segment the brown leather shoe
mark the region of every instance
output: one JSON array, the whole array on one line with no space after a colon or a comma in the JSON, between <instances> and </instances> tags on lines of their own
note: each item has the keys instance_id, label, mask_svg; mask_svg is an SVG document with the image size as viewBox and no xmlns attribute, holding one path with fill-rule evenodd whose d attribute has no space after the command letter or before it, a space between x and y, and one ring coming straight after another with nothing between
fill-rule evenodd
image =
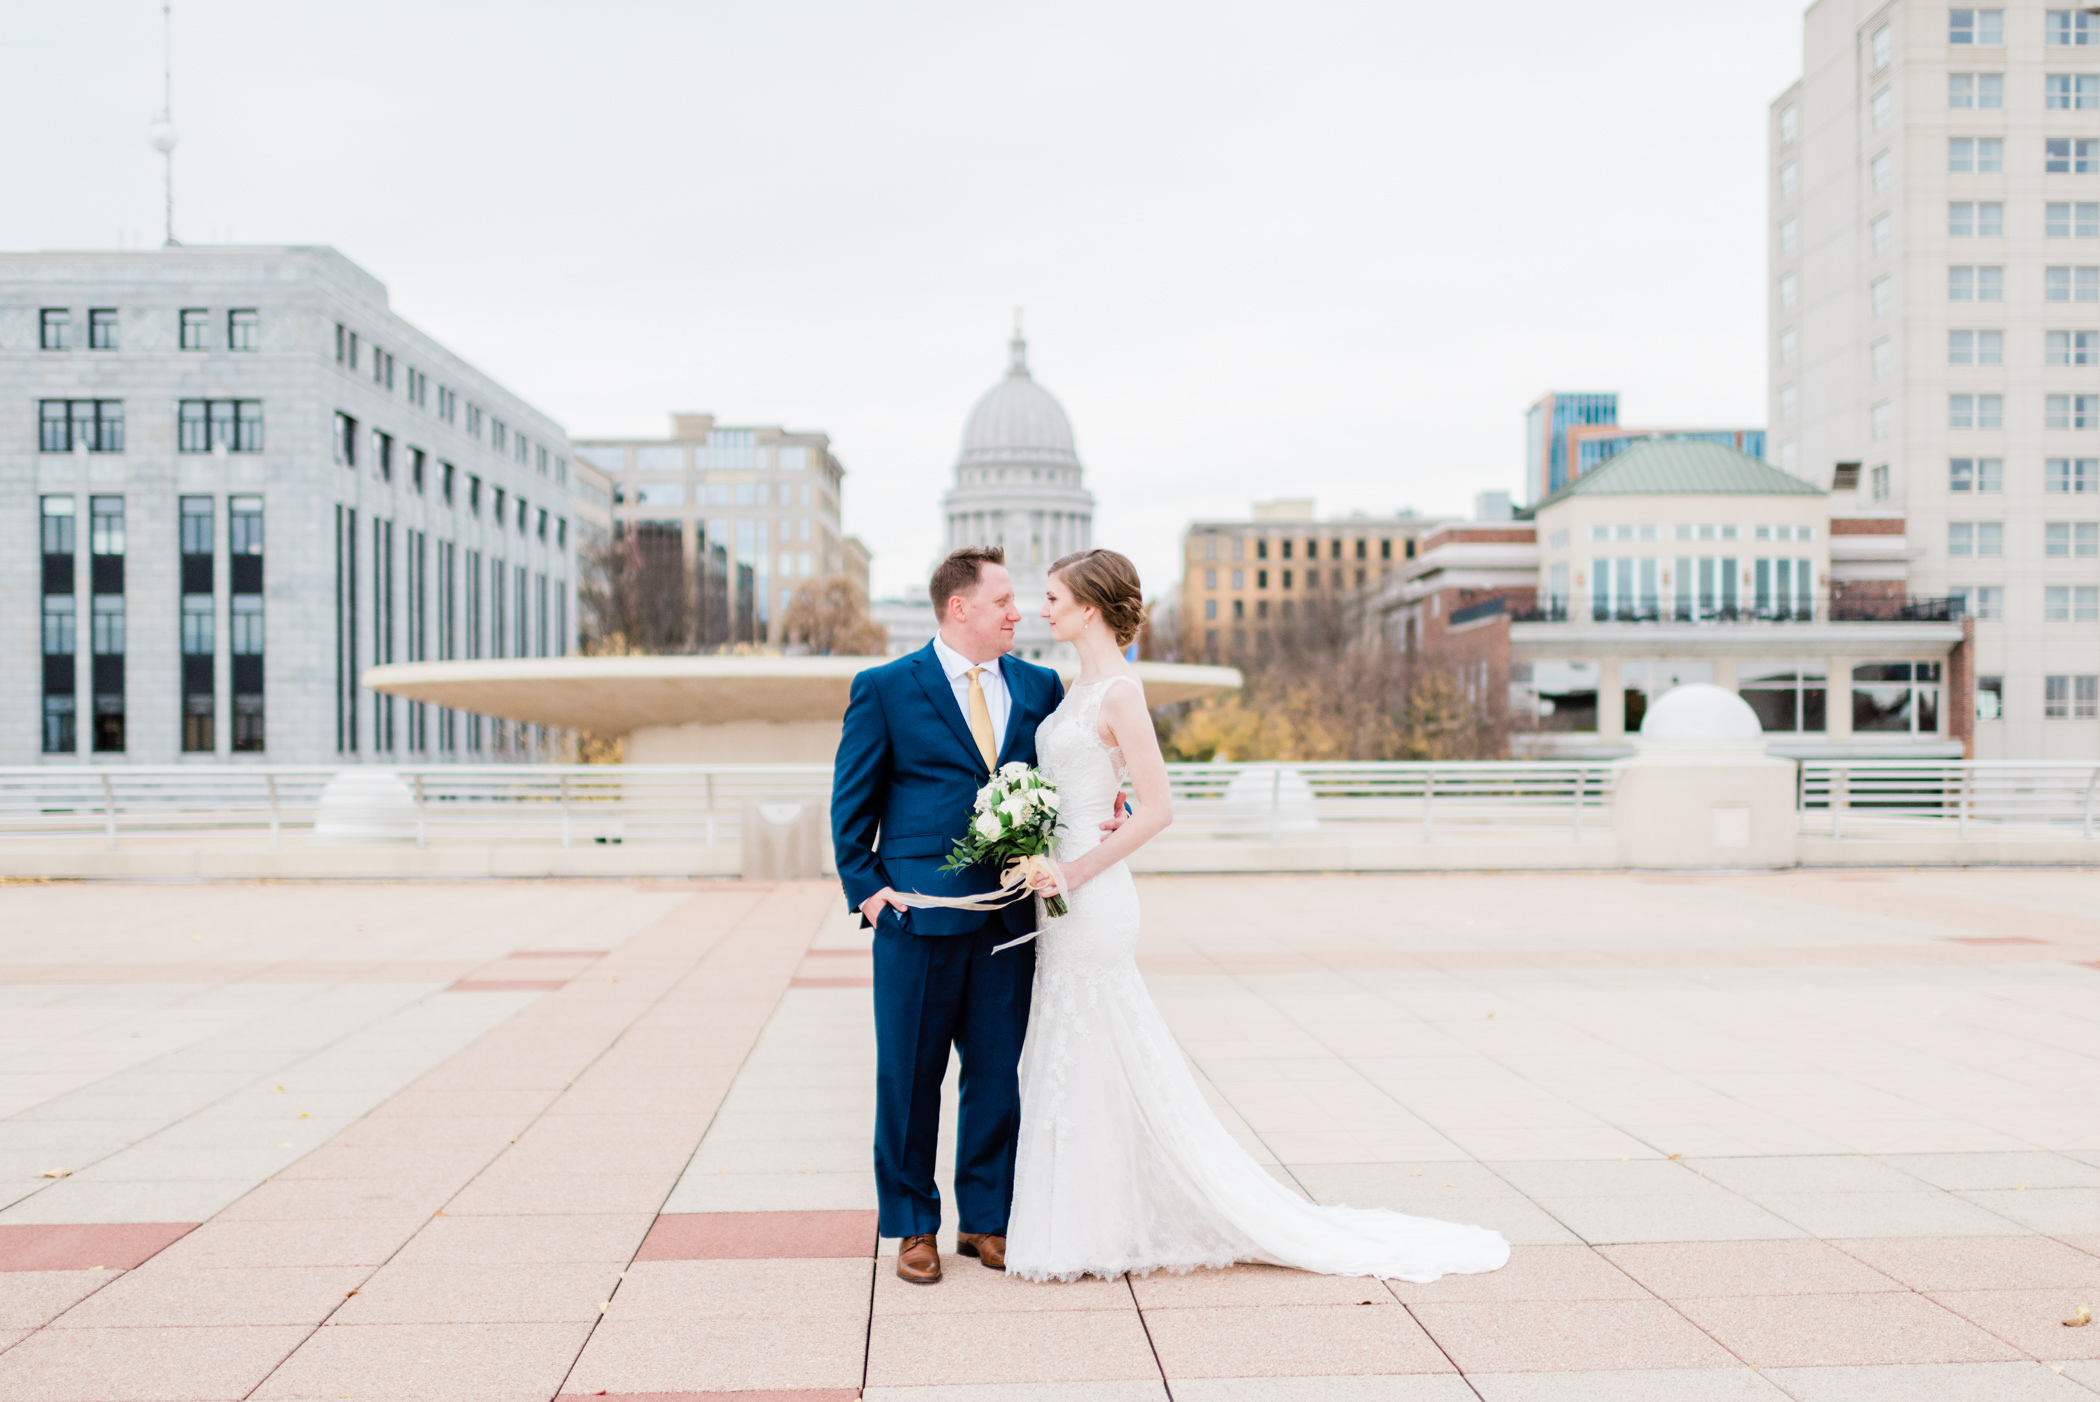
<instances>
[{"instance_id":1,"label":"brown leather shoe","mask_svg":"<svg viewBox=\"0 0 2100 1402\"><path fill-rule=\"evenodd\" d=\"M936 1236L932 1234L923 1234L906 1238L901 1242L897 1262L897 1273L899 1278L909 1283L926 1285L937 1283L943 1278Z\"/></svg>"},{"instance_id":2,"label":"brown leather shoe","mask_svg":"<svg viewBox=\"0 0 2100 1402\"><path fill-rule=\"evenodd\" d=\"M1002 1234L959 1234L957 1238L959 1255L978 1257L986 1268L1002 1271L1006 1269L1006 1237Z\"/></svg>"}]
</instances>

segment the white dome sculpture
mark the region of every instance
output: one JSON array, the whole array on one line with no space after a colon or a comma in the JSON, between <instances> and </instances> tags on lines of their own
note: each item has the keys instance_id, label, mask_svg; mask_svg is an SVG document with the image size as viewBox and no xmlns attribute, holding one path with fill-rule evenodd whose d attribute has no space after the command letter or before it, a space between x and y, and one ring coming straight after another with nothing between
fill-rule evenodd
<instances>
[{"instance_id":1,"label":"white dome sculpture","mask_svg":"<svg viewBox=\"0 0 2100 1402\"><path fill-rule=\"evenodd\" d=\"M1659 745L1674 749L1764 747L1763 729L1754 710L1734 692L1711 683L1691 683L1673 688L1648 707L1638 736L1644 752Z\"/></svg>"},{"instance_id":2,"label":"white dome sculpture","mask_svg":"<svg viewBox=\"0 0 2100 1402\"><path fill-rule=\"evenodd\" d=\"M1058 399L1033 379L1017 314L1006 377L980 397L967 418L950 488L943 496L943 552L967 546L1002 545L1023 617L1016 630L1016 654L1037 661L1054 660L1060 653L1038 615L1051 562L1091 546L1094 499L1086 487L1070 421Z\"/></svg>"}]
</instances>

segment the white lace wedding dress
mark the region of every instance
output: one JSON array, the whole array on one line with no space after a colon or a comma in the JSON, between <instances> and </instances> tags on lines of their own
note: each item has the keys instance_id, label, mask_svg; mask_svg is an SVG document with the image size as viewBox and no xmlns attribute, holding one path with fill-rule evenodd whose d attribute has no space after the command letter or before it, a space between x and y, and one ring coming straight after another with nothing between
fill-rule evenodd
<instances>
[{"instance_id":1,"label":"white lace wedding dress","mask_svg":"<svg viewBox=\"0 0 2100 1402\"><path fill-rule=\"evenodd\" d=\"M1120 861L1071 895L1066 917L1040 920L1033 1000L1021 1065L1021 1129L1007 1248L1008 1272L1036 1281L1261 1262L1324 1273L1431 1282L1443 1274L1493 1271L1507 1262L1509 1247L1499 1232L1383 1210L1307 1204L1243 1150L1212 1114L1135 965L1140 909L1132 875ZM1125 772L1121 754L1098 738L1102 698L1121 677L1073 689L1037 732L1038 764L1059 790L1062 820L1057 858L1069 861L1097 844Z\"/></svg>"}]
</instances>

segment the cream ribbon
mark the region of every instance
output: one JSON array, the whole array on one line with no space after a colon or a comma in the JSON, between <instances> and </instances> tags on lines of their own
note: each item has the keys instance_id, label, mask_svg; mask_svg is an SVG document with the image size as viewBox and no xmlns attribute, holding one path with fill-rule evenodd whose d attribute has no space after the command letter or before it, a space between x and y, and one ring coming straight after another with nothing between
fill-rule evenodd
<instances>
[{"instance_id":1,"label":"cream ribbon","mask_svg":"<svg viewBox=\"0 0 2100 1402\"><path fill-rule=\"evenodd\" d=\"M1062 897L1065 893L1061 870L1056 862L1046 856L1027 855L1014 858L1002 872L1000 886L991 892L959 897L941 897L912 892L896 893L895 898L911 908L939 908L988 912L1000 909L1034 894L1034 882L1040 874L1049 874L1056 894ZM1034 939L1037 932L1032 931L1017 939L995 946L992 952L996 953Z\"/></svg>"}]
</instances>

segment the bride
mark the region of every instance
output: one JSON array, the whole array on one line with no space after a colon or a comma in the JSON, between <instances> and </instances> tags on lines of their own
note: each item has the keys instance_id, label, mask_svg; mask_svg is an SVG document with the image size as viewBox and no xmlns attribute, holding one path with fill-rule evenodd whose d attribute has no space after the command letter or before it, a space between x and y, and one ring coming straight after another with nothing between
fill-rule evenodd
<instances>
[{"instance_id":1,"label":"bride","mask_svg":"<svg viewBox=\"0 0 2100 1402\"><path fill-rule=\"evenodd\" d=\"M1099 548L1066 557L1052 567L1044 613L1056 640L1075 644L1082 669L1062 702L1037 730L1038 765L1059 790L1062 821L1057 858L1070 911L1053 920L1038 909L1038 960L1021 1067L1021 1125L1006 1257L1009 1272L1035 1281L1261 1262L1315 1272L1428 1282L1444 1274L1494 1271L1506 1262L1510 1248L1498 1232L1382 1210L1308 1204L1244 1151L1212 1114L1135 965L1140 905L1126 858L1172 822L1167 775L1141 686L1123 654L1144 618L1139 579L1129 559ZM1126 776L1136 788L1135 812L1105 838L1100 829Z\"/></svg>"}]
</instances>

